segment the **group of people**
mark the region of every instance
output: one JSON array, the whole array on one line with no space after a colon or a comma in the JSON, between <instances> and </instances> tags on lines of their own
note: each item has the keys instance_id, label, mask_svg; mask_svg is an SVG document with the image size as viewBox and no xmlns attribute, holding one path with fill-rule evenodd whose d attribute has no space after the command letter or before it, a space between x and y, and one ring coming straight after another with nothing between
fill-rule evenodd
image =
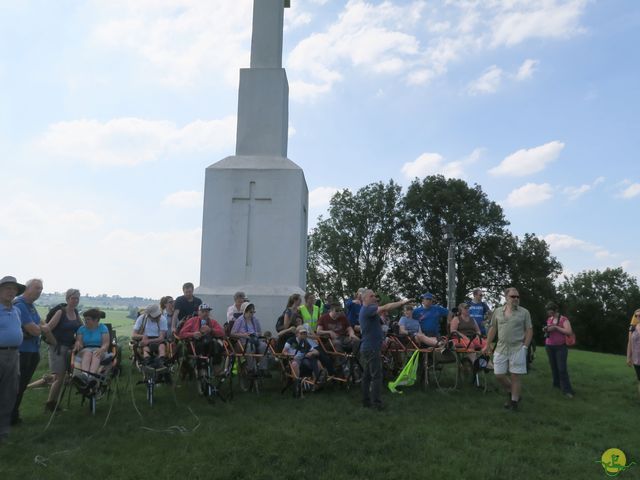
<instances>
[{"instance_id":1,"label":"group of people","mask_svg":"<svg viewBox=\"0 0 640 480\"><path fill-rule=\"evenodd\" d=\"M419 305L415 306L407 299L380 305L380 300L371 289L362 288L343 304L329 296L326 303L318 301L313 293L291 295L276 325L277 349L289 357L296 375L312 376L320 383L334 367L317 342L326 340L336 351L358 353L362 369L362 403L365 408L384 409L382 398L382 352L387 330L394 327L389 320L389 312L401 308L402 314L397 324L397 334L409 336L417 345L436 348L450 348L449 341L466 345L479 354L491 355L496 378L507 394L506 408L516 412L521 399L521 376L527 373L527 355L533 336L531 315L520 303L518 289L510 288L504 292L505 303L492 311L484 301L481 289L474 289L472 299L451 310L435 303L432 293L421 294ZM0 442L7 438L10 426L19 424L22 397L40 361L40 338L44 338L49 345L48 355L51 384L45 410L55 411L73 351L78 355L81 371L95 373L108 352L110 339L107 327L99 322L106 314L95 307L79 313L80 291L70 288L65 295L66 302L51 310L45 322L40 317L34 305L43 290L42 279L31 279L22 286L13 276L0 278ZM143 363L164 365L168 354L166 345L177 338L193 340L200 352L221 359L223 338L228 335L239 340L244 348L261 355L267 348L260 322L255 315L255 306L242 291L235 294L223 326L210 316L211 307L195 296L193 283L184 283L182 295L175 298L166 295L156 304L149 305L135 321L131 338L140 346ZM569 319L560 314L557 304L549 303L545 331L545 345L552 373L552 384L570 399L574 395L567 368L568 351L565 338L573 333ZM640 308L633 313L627 349L627 363L635 367L640 395L640 327ZM254 366L260 374L268 375L266 357Z\"/></svg>"}]
</instances>

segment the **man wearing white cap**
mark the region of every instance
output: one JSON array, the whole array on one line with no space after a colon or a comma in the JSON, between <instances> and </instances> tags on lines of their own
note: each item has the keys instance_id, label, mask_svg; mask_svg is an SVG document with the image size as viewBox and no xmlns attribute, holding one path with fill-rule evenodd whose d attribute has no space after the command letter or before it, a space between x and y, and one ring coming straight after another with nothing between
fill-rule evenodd
<instances>
[{"instance_id":1,"label":"man wearing white cap","mask_svg":"<svg viewBox=\"0 0 640 480\"><path fill-rule=\"evenodd\" d=\"M149 362L151 351L158 354L160 366L164 363L166 353L165 346L165 340L168 328L166 317L162 316L162 312L158 304L151 304L146 308L144 313L138 317L135 323L131 339L139 341L139 345L143 347L143 356L145 363Z\"/></svg>"},{"instance_id":2,"label":"man wearing white cap","mask_svg":"<svg viewBox=\"0 0 640 480\"><path fill-rule=\"evenodd\" d=\"M11 416L18 391L20 366L19 359L19 347L23 340L20 315L18 311L13 305L13 301L16 296L24 292L25 286L18 283L13 276L5 276L0 281L0 444L8 437L10 428Z\"/></svg>"}]
</instances>

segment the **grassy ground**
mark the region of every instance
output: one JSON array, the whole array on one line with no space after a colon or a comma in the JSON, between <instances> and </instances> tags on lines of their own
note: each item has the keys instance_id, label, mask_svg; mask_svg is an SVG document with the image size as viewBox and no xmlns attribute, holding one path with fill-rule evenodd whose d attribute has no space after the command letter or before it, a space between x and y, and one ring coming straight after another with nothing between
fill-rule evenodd
<instances>
[{"instance_id":1,"label":"grassy ground","mask_svg":"<svg viewBox=\"0 0 640 480\"><path fill-rule=\"evenodd\" d=\"M100 399L96 417L72 395L70 409L56 416L45 431L49 417L42 412L46 389L27 390L23 406L24 423L12 431L10 443L0 448L0 472L5 479L110 478L174 478L178 475L192 480L208 478L330 478L444 478L475 479L515 478L536 479L559 478L607 478L598 462L606 448L622 448L629 461L640 462L640 409L632 370L625 366L623 357L576 351L570 353L570 370L577 396L571 401L550 387L549 369L542 350L525 382L521 412L513 413L503 410L504 395L494 391L484 394L469 387L449 394L411 387L402 395L385 394L388 411L376 412L360 408L358 391L327 389L300 400L279 393L277 379L259 395L237 392L232 402L209 404L195 393L195 384L186 384L174 388L159 385L153 409L146 404L144 386L135 384L140 375L126 370L115 386L117 393L112 399ZM640 478L640 464L620 474L620 478Z\"/></svg>"}]
</instances>

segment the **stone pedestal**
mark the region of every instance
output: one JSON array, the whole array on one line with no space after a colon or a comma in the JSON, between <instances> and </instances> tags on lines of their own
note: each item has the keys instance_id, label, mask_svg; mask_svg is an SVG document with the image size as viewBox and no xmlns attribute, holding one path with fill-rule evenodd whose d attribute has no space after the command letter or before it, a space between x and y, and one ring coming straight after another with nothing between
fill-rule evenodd
<instances>
[{"instance_id":1,"label":"stone pedestal","mask_svg":"<svg viewBox=\"0 0 640 480\"><path fill-rule=\"evenodd\" d=\"M243 290L256 305L256 316L262 321L263 329L274 329L276 319L284 310L289 294L303 293L306 282L307 212L308 191L302 170L290 160L282 157L232 156L208 167L206 172L200 285L195 294L213 306L214 319L224 322L228 305L233 304L233 293Z\"/></svg>"}]
</instances>

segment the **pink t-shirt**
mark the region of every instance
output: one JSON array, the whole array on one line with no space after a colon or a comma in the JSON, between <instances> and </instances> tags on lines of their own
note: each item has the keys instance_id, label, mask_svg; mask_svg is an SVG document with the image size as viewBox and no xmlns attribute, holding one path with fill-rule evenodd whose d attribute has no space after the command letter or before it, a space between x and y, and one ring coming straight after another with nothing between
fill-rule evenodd
<instances>
[{"instance_id":1,"label":"pink t-shirt","mask_svg":"<svg viewBox=\"0 0 640 480\"><path fill-rule=\"evenodd\" d=\"M545 345L558 346L566 344L566 335L563 333L556 330L555 331L549 332L548 336L545 340ZM564 328L564 324L568 319L564 316L560 316L558 324L554 323L556 317L552 316L546 320L547 326L555 325Z\"/></svg>"},{"instance_id":2,"label":"pink t-shirt","mask_svg":"<svg viewBox=\"0 0 640 480\"><path fill-rule=\"evenodd\" d=\"M640 328L636 327L631 338L631 345L632 363L635 365L640 365Z\"/></svg>"}]
</instances>

